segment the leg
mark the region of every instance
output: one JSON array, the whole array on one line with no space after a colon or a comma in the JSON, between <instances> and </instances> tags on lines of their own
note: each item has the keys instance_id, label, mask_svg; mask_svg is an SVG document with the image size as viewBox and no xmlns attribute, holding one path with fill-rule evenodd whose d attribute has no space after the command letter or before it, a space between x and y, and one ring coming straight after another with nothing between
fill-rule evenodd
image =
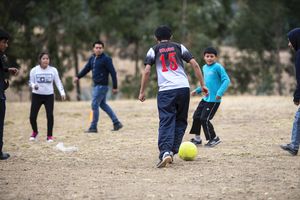
<instances>
[{"instance_id":1,"label":"leg","mask_svg":"<svg viewBox=\"0 0 300 200\"><path fill-rule=\"evenodd\" d=\"M300 137L300 108L299 108L295 115L295 119L294 120L292 132L291 139L291 146L294 150L298 150L299 149Z\"/></svg>"},{"instance_id":2,"label":"leg","mask_svg":"<svg viewBox=\"0 0 300 200\"><path fill-rule=\"evenodd\" d=\"M0 96L0 154L2 154L3 142L3 138L4 124L5 112L6 110L5 99L2 99Z\"/></svg>"},{"instance_id":3,"label":"leg","mask_svg":"<svg viewBox=\"0 0 300 200\"><path fill-rule=\"evenodd\" d=\"M111 119L113 123L114 124L119 123L119 121L117 117L111 108L106 102L106 96L108 91L108 87L106 86L102 86L102 87L101 91L102 90L101 94L102 98L101 96L100 108L108 114Z\"/></svg>"},{"instance_id":4,"label":"leg","mask_svg":"<svg viewBox=\"0 0 300 200\"><path fill-rule=\"evenodd\" d=\"M176 97L175 90L168 90L170 91L165 91L159 92L157 98L157 102L159 114L159 126L158 145L160 153L159 158L161 161L163 156L164 152L168 152L172 151L173 146L174 142L175 128L176 112L176 108L175 101Z\"/></svg>"},{"instance_id":5,"label":"leg","mask_svg":"<svg viewBox=\"0 0 300 200\"><path fill-rule=\"evenodd\" d=\"M3 144L3 133L4 121L6 108L5 101L5 97L1 97L1 93L0 96L0 160L5 160L9 158L11 156L7 153L2 152Z\"/></svg>"},{"instance_id":6,"label":"leg","mask_svg":"<svg viewBox=\"0 0 300 200\"><path fill-rule=\"evenodd\" d=\"M200 120L202 111L204 107L205 102L203 100L201 101L200 101L198 106L196 110L193 115L193 122L190 132L190 134L200 135L201 129L201 124Z\"/></svg>"},{"instance_id":7,"label":"leg","mask_svg":"<svg viewBox=\"0 0 300 200\"><path fill-rule=\"evenodd\" d=\"M54 95L49 95L45 96L46 100L45 98L45 103L44 103L46 111L47 121L47 137L48 137L52 136L53 132L54 116L53 117L54 101Z\"/></svg>"},{"instance_id":8,"label":"leg","mask_svg":"<svg viewBox=\"0 0 300 200\"><path fill-rule=\"evenodd\" d=\"M99 118L99 107L101 102L105 96L101 93L103 92L101 89L102 86L98 85L95 85L93 89L93 95L92 102L91 106L93 111L93 119L91 123L90 128L91 129L97 130L97 125Z\"/></svg>"},{"instance_id":9,"label":"leg","mask_svg":"<svg viewBox=\"0 0 300 200\"><path fill-rule=\"evenodd\" d=\"M203 130L205 134L206 140L211 140L215 138L216 136L216 132L215 134L214 128L210 121L214 116L220 104L221 103L213 102L205 102L204 105L203 111L201 114L200 121L203 128Z\"/></svg>"},{"instance_id":10,"label":"leg","mask_svg":"<svg viewBox=\"0 0 300 200\"><path fill-rule=\"evenodd\" d=\"M41 98L40 95L39 95L32 93L31 109L30 112L30 122L32 129L34 133L38 133L37 120L36 122L38 114L40 108L42 104Z\"/></svg>"},{"instance_id":11,"label":"leg","mask_svg":"<svg viewBox=\"0 0 300 200\"><path fill-rule=\"evenodd\" d=\"M175 154L177 154L185 132L187 125L188 111L189 107L190 95L189 88L184 88L182 89L178 90L179 94L177 98L176 110L176 117L175 134L174 143L172 148L172 152Z\"/></svg>"}]
</instances>

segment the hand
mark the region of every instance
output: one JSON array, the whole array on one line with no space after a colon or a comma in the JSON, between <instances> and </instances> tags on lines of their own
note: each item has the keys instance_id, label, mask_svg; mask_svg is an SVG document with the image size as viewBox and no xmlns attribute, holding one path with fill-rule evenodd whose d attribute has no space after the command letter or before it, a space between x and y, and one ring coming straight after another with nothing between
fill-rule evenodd
<instances>
[{"instance_id":1,"label":"hand","mask_svg":"<svg viewBox=\"0 0 300 200\"><path fill-rule=\"evenodd\" d=\"M17 75L19 71L17 68L8 68L8 71L14 75Z\"/></svg>"},{"instance_id":2,"label":"hand","mask_svg":"<svg viewBox=\"0 0 300 200\"><path fill-rule=\"evenodd\" d=\"M196 90L194 90L191 92L191 96L195 96L196 94Z\"/></svg>"},{"instance_id":3,"label":"hand","mask_svg":"<svg viewBox=\"0 0 300 200\"><path fill-rule=\"evenodd\" d=\"M221 98L221 96L216 96L216 100L220 100Z\"/></svg>"},{"instance_id":4,"label":"hand","mask_svg":"<svg viewBox=\"0 0 300 200\"><path fill-rule=\"evenodd\" d=\"M39 88L39 87L36 83L34 86L35 91L36 90L40 89Z\"/></svg>"},{"instance_id":5,"label":"hand","mask_svg":"<svg viewBox=\"0 0 300 200\"><path fill-rule=\"evenodd\" d=\"M61 98L63 101L66 100L66 96L65 95L61 95Z\"/></svg>"},{"instance_id":6,"label":"hand","mask_svg":"<svg viewBox=\"0 0 300 200\"><path fill-rule=\"evenodd\" d=\"M79 80L78 76L77 78L76 76L73 81L75 83L77 83Z\"/></svg>"},{"instance_id":7,"label":"hand","mask_svg":"<svg viewBox=\"0 0 300 200\"><path fill-rule=\"evenodd\" d=\"M118 89L112 89L112 93L115 94L117 94L118 93Z\"/></svg>"},{"instance_id":8,"label":"hand","mask_svg":"<svg viewBox=\"0 0 300 200\"><path fill-rule=\"evenodd\" d=\"M209 93L209 91L207 87L206 86L202 86L202 90L204 93L206 97Z\"/></svg>"},{"instance_id":9,"label":"hand","mask_svg":"<svg viewBox=\"0 0 300 200\"><path fill-rule=\"evenodd\" d=\"M141 102L144 102L145 100L145 96L144 92L140 92L139 97L138 97Z\"/></svg>"}]
</instances>

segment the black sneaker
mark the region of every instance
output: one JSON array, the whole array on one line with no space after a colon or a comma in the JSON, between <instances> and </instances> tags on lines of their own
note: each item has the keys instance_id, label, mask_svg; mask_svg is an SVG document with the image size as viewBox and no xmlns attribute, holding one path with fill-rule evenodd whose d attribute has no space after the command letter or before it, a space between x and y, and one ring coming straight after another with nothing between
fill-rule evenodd
<instances>
[{"instance_id":1,"label":"black sneaker","mask_svg":"<svg viewBox=\"0 0 300 200\"><path fill-rule=\"evenodd\" d=\"M117 124L116 122L113 126L113 130L111 131L117 131L123 127L123 126L119 121Z\"/></svg>"},{"instance_id":2,"label":"black sneaker","mask_svg":"<svg viewBox=\"0 0 300 200\"><path fill-rule=\"evenodd\" d=\"M204 145L207 147L213 147L220 143L221 142L220 138L216 136L215 138L211 140L206 144Z\"/></svg>"},{"instance_id":3,"label":"black sneaker","mask_svg":"<svg viewBox=\"0 0 300 200\"><path fill-rule=\"evenodd\" d=\"M291 155L296 156L298 152L298 150L294 149L288 144L284 145L280 145L280 146L283 150L288 151Z\"/></svg>"},{"instance_id":4,"label":"black sneaker","mask_svg":"<svg viewBox=\"0 0 300 200\"><path fill-rule=\"evenodd\" d=\"M9 158L11 156L7 153L1 152L0 155L0 160L5 160Z\"/></svg>"},{"instance_id":5,"label":"black sneaker","mask_svg":"<svg viewBox=\"0 0 300 200\"><path fill-rule=\"evenodd\" d=\"M89 129L84 132L86 133L98 133L97 128L89 128Z\"/></svg>"},{"instance_id":6,"label":"black sneaker","mask_svg":"<svg viewBox=\"0 0 300 200\"><path fill-rule=\"evenodd\" d=\"M201 141L199 141L194 138L193 138L189 141L195 144L196 145L201 145L202 143L202 139L199 140Z\"/></svg>"},{"instance_id":7,"label":"black sneaker","mask_svg":"<svg viewBox=\"0 0 300 200\"><path fill-rule=\"evenodd\" d=\"M167 166L167 165L172 163L173 160L171 154L169 152L165 152L163 156L162 160L159 160L161 161L157 164L157 168L163 168Z\"/></svg>"}]
</instances>

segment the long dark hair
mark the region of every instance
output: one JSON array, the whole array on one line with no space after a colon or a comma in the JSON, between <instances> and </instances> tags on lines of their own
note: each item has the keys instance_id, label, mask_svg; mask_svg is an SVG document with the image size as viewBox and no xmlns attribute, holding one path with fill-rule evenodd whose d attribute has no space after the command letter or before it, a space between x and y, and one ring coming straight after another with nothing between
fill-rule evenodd
<instances>
[{"instance_id":1,"label":"long dark hair","mask_svg":"<svg viewBox=\"0 0 300 200\"><path fill-rule=\"evenodd\" d=\"M40 63L41 58L45 55L48 55L49 60L50 60L50 56L48 52L41 52L38 57L38 61L39 65Z\"/></svg>"}]
</instances>

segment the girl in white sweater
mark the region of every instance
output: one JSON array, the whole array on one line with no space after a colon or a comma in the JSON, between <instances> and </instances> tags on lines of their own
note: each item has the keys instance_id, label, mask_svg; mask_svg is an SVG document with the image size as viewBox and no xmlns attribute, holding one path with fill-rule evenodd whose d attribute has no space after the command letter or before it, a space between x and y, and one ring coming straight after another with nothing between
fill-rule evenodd
<instances>
[{"instance_id":1,"label":"girl in white sweater","mask_svg":"<svg viewBox=\"0 0 300 200\"><path fill-rule=\"evenodd\" d=\"M31 69L30 74L29 86L32 88L32 97L30 115L30 122L33 131L29 141L35 141L39 132L37 126L37 118L40 107L44 104L46 110L47 120L47 142L53 142L53 127L54 119L53 115L54 101L54 96L53 81L58 89L61 96L62 100L65 100L65 92L61 81L59 77L58 72L56 68L49 65L50 61L49 53L43 52L39 56L39 65L38 65Z\"/></svg>"}]
</instances>

